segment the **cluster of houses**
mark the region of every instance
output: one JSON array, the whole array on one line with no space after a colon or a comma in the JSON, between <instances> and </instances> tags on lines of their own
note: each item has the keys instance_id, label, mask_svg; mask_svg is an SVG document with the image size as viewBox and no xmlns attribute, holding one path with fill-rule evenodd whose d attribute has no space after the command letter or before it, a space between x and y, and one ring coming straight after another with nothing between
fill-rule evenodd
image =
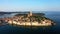
<instances>
[{"instance_id":1,"label":"cluster of houses","mask_svg":"<svg viewBox=\"0 0 60 34\"><path fill-rule=\"evenodd\" d=\"M46 20L42 20L41 19L40 24L37 19L31 16L39 16L43 17L45 15L42 13L35 13L29 12L27 13L20 13L12 17L8 18L6 18L2 19L6 21L4 22L9 22L7 23L12 24L23 25L27 25L32 26L30 25L37 26L48 26L52 25L53 22L49 20L44 19Z\"/></svg>"}]
</instances>

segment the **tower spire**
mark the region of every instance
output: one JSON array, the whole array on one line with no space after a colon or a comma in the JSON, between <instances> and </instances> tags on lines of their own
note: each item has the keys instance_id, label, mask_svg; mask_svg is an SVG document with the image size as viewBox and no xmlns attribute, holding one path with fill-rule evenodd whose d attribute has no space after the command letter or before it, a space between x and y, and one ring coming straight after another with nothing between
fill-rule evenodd
<instances>
[{"instance_id":1,"label":"tower spire","mask_svg":"<svg viewBox=\"0 0 60 34\"><path fill-rule=\"evenodd\" d=\"M32 11L30 9L28 16L28 17L32 16Z\"/></svg>"},{"instance_id":2,"label":"tower spire","mask_svg":"<svg viewBox=\"0 0 60 34\"><path fill-rule=\"evenodd\" d=\"M30 10L30 16L32 16L32 10Z\"/></svg>"}]
</instances>

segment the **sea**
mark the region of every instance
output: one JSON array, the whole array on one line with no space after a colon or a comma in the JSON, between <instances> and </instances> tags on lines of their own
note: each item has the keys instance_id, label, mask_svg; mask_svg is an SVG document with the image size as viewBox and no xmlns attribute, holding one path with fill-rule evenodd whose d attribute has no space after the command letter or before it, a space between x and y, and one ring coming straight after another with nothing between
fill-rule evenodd
<instances>
[{"instance_id":1,"label":"sea","mask_svg":"<svg viewBox=\"0 0 60 34\"><path fill-rule=\"evenodd\" d=\"M55 24L56 22L56 25L52 26L42 27L38 27L28 26L24 26L12 25L7 24L5 25L0 25L0 34L59 34L60 32L60 12L58 11L45 11L42 13L45 13L45 15L48 19L49 18L54 21ZM12 14L8 14L0 15L0 18L8 17L12 17L16 14L18 13L10 13ZM34 11L38 13L40 12L36 11Z\"/></svg>"}]
</instances>

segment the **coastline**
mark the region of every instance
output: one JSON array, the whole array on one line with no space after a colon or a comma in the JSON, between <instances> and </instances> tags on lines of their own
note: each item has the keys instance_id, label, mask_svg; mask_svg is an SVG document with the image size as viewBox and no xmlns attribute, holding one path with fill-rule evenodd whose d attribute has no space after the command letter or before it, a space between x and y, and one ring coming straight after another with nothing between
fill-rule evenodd
<instances>
[{"instance_id":1,"label":"coastline","mask_svg":"<svg viewBox=\"0 0 60 34\"><path fill-rule=\"evenodd\" d=\"M20 25L25 26L50 26L54 25L54 23L51 19L47 18L46 18L44 13L37 13L27 12L29 13L24 14L26 13L20 14L16 14L15 16L11 17L7 18L9 17L1 19L3 20L9 24L14 24L18 25L22 26Z\"/></svg>"}]
</instances>

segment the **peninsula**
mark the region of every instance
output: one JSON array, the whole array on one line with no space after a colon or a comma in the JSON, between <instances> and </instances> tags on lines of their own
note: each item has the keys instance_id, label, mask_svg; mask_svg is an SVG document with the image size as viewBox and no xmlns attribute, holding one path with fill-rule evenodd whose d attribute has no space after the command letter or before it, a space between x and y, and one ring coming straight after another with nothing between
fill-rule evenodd
<instances>
[{"instance_id":1,"label":"peninsula","mask_svg":"<svg viewBox=\"0 0 60 34\"><path fill-rule=\"evenodd\" d=\"M46 18L44 13L32 13L32 11L24 13L19 13L10 18L6 18L5 22L8 22L10 24L15 24L25 26L50 26L54 25L54 23L51 19L47 18Z\"/></svg>"}]
</instances>

